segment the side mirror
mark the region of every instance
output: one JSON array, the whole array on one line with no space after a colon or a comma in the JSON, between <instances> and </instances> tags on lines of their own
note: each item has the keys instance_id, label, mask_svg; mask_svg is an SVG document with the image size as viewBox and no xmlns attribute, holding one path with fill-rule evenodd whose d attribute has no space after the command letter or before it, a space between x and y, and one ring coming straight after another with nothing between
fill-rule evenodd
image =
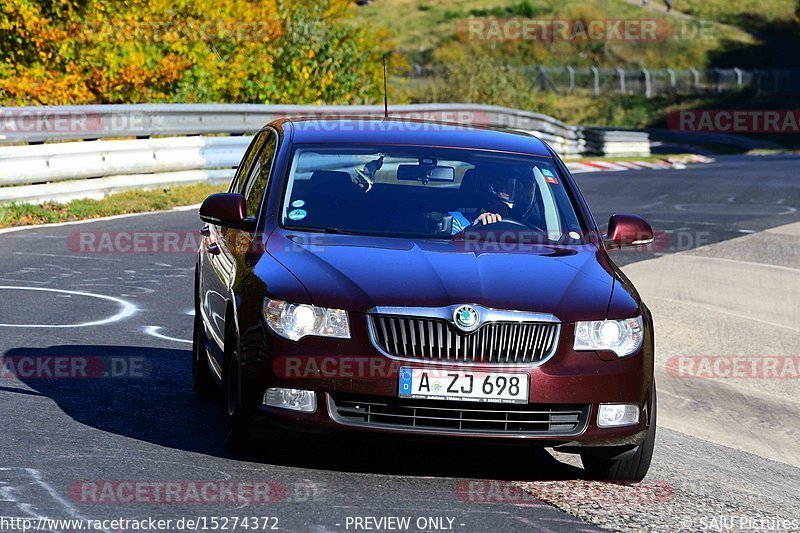
<instances>
[{"instance_id":1,"label":"side mirror","mask_svg":"<svg viewBox=\"0 0 800 533\"><path fill-rule=\"evenodd\" d=\"M644 245L652 243L654 239L653 230L647 221L639 216L620 214L615 214L610 217L605 241L607 248L620 248L640 245Z\"/></svg>"},{"instance_id":2,"label":"side mirror","mask_svg":"<svg viewBox=\"0 0 800 533\"><path fill-rule=\"evenodd\" d=\"M205 222L215 225L248 231L254 231L256 222L255 218L246 216L246 200L243 195L235 193L216 193L206 198L202 204L199 211L200 218Z\"/></svg>"}]
</instances>

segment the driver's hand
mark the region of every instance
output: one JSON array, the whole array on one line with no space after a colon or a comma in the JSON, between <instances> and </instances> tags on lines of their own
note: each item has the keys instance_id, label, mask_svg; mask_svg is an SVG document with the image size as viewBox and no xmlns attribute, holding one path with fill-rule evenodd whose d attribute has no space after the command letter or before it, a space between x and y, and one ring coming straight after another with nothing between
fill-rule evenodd
<instances>
[{"instance_id":1,"label":"driver's hand","mask_svg":"<svg viewBox=\"0 0 800 533\"><path fill-rule=\"evenodd\" d=\"M483 213L477 217L473 223L473 225L477 225L481 224L485 225L494 223L502 221L501 215L493 213Z\"/></svg>"}]
</instances>

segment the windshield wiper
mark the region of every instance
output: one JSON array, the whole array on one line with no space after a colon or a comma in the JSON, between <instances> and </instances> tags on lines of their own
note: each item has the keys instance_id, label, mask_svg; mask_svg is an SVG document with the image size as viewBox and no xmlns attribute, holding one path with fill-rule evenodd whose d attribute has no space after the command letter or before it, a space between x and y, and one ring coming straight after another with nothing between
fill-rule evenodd
<instances>
[{"instance_id":1,"label":"windshield wiper","mask_svg":"<svg viewBox=\"0 0 800 533\"><path fill-rule=\"evenodd\" d=\"M330 234L351 235L357 235L357 233L348 230L344 230L340 228L332 227L301 226L286 226L286 229L294 230L298 230Z\"/></svg>"}]
</instances>

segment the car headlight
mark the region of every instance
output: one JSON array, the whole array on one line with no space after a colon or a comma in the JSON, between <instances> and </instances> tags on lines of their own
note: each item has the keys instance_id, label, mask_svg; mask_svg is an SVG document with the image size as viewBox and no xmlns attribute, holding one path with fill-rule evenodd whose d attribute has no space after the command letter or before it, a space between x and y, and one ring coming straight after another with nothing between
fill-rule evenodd
<instances>
[{"instance_id":1,"label":"car headlight","mask_svg":"<svg viewBox=\"0 0 800 533\"><path fill-rule=\"evenodd\" d=\"M643 322L641 315L637 317L621 320L583 321L576 322L575 329L574 350L578 351L593 350L606 350L614 352L619 357L624 357L633 354L641 347L643 339Z\"/></svg>"},{"instance_id":2,"label":"car headlight","mask_svg":"<svg viewBox=\"0 0 800 533\"><path fill-rule=\"evenodd\" d=\"M285 338L296 341L305 336L319 336L350 339L349 323L346 311L337 309L324 308L306 304L293 304L279 300L274 300L264 297L262 310L265 321L272 331Z\"/></svg>"}]
</instances>

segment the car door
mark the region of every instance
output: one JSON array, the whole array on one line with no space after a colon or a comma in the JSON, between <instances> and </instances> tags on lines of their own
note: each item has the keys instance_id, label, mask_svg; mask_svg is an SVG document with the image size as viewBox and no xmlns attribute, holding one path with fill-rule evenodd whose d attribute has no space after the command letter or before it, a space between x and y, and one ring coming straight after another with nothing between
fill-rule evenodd
<instances>
[{"instance_id":1,"label":"car door","mask_svg":"<svg viewBox=\"0 0 800 533\"><path fill-rule=\"evenodd\" d=\"M232 279L234 265L230 254L224 242L223 232L228 230L212 224L207 224L202 231L205 237L201 251L201 267L202 271L200 292L202 296L201 309L203 316L207 335L214 340L219 347L220 351L224 350L225 318L225 312L229 296L229 287ZM245 181L251 170L263 146L267 136L266 131L258 132L250 143L229 187L228 192L239 193L243 192ZM220 354L214 354L216 358Z\"/></svg>"},{"instance_id":2,"label":"car door","mask_svg":"<svg viewBox=\"0 0 800 533\"><path fill-rule=\"evenodd\" d=\"M244 263L244 255L249 246L253 235L240 230L211 226L208 239L217 245L210 250L207 249L210 279L214 280L214 286L207 291L209 304L210 322L219 338L224 341L226 308L231 296L231 288L238 277L248 273L243 271L250 268ZM258 218L272 168L277 144L277 133L270 128L259 133L244 160L239 173L233 180L230 191L244 195L246 200L246 216ZM219 359L223 353L219 353L214 356Z\"/></svg>"}]
</instances>

